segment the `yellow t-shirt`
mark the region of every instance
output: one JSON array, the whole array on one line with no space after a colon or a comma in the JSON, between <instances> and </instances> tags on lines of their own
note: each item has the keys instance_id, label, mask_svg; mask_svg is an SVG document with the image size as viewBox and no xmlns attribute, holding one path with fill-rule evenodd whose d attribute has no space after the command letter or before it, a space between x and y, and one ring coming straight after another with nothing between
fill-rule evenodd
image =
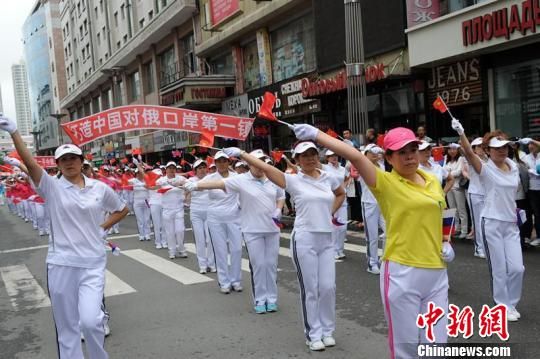
<instances>
[{"instance_id":1,"label":"yellow t-shirt","mask_svg":"<svg viewBox=\"0 0 540 359\"><path fill-rule=\"evenodd\" d=\"M386 234L387 238L383 259L418 268L447 268L442 258L442 211L446 206L444 193L440 184L435 177L421 170L417 170L418 174L424 178L426 182L425 186L417 185L402 177L395 171L388 173L377 168L376 187L369 187L377 200L386 222Z\"/></svg>"}]
</instances>

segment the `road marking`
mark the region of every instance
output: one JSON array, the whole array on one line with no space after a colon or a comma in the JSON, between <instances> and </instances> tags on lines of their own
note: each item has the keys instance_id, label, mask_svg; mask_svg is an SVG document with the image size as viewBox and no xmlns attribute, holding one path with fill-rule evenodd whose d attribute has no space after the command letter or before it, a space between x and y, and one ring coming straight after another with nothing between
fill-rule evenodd
<instances>
[{"instance_id":1,"label":"road marking","mask_svg":"<svg viewBox=\"0 0 540 359\"><path fill-rule=\"evenodd\" d=\"M363 254L367 253L367 249L366 246L348 243L344 243L344 249L348 251L360 253L364 253ZM281 233L280 236L285 239L289 239L291 238L291 234L289 233ZM289 253L287 249L282 247L280 247L280 255L290 256L290 254L284 254L286 250ZM380 257L383 253L383 250L379 248L378 252Z\"/></svg>"},{"instance_id":2,"label":"road marking","mask_svg":"<svg viewBox=\"0 0 540 359\"><path fill-rule=\"evenodd\" d=\"M185 250L191 253L196 254L196 247L194 243L184 243ZM249 261L249 260L242 258L241 263L241 268L243 271L250 272ZM228 255L228 263L230 266L230 255Z\"/></svg>"},{"instance_id":3,"label":"road marking","mask_svg":"<svg viewBox=\"0 0 540 359\"><path fill-rule=\"evenodd\" d=\"M174 280L186 285L206 282L213 281L213 279L186 268L167 259L158 256L141 249L135 249L131 250L126 250L122 251L123 254L167 276Z\"/></svg>"},{"instance_id":4,"label":"road marking","mask_svg":"<svg viewBox=\"0 0 540 359\"><path fill-rule=\"evenodd\" d=\"M106 282L105 285L105 296L108 297L119 295L133 293L137 291L135 289L108 270L106 270L105 277Z\"/></svg>"},{"instance_id":5,"label":"road marking","mask_svg":"<svg viewBox=\"0 0 540 359\"><path fill-rule=\"evenodd\" d=\"M0 273L3 280L12 305L15 310L34 309L47 307L51 305L48 297L45 292L35 279L31 273L25 265L13 265L15 266L0 267Z\"/></svg>"},{"instance_id":6,"label":"road marking","mask_svg":"<svg viewBox=\"0 0 540 359\"><path fill-rule=\"evenodd\" d=\"M34 250L46 248L48 248L48 245L41 245L39 246L27 247L14 249L4 250L0 251L0 254L3 254L12 253L25 251Z\"/></svg>"}]
</instances>

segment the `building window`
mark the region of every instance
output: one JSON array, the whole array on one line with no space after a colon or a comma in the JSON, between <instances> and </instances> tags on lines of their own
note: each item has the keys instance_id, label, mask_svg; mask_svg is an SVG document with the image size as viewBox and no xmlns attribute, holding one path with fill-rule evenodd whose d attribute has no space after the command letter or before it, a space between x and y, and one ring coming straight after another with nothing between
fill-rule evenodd
<instances>
[{"instance_id":1,"label":"building window","mask_svg":"<svg viewBox=\"0 0 540 359\"><path fill-rule=\"evenodd\" d=\"M127 42L128 37L127 34L123 36L123 43L126 44Z\"/></svg>"},{"instance_id":2,"label":"building window","mask_svg":"<svg viewBox=\"0 0 540 359\"><path fill-rule=\"evenodd\" d=\"M95 16L97 19L98 13L98 8L96 5L95 10Z\"/></svg>"},{"instance_id":3,"label":"building window","mask_svg":"<svg viewBox=\"0 0 540 359\"><path fill-rule=\"evenodd\" d=\"M181 39L183 51L183 57L184 75L191 74L195 72L195 66L194 43L194 39L193 34L191 34Z\"/></svg>"},{"instance_id":4,"label":"building window","mask_svg":"<svg viewBox=\"0 0 540 359\"><path fill-rule=\"evenodd\" d=\"M167 6L167 0L161 0L161 2L162 8L166 6Z\"/></svg>"},{"instance_id":5,"label":"building window","mask_svg":"<svg viewBox=\"0 0 540 359\"><path fill-rule=\"evenodd\" d=\"M159 56L160 60L160 86L163 87L169 84L174 82L179 79L179 75L177 67L177 64L175 60L174 48L171 47Z\"/></svg>"},{"instance_id":6,"label":"building window","mask_svg":"<svg viewBox=\"0 0 540 359\"><path fill-rule=\"evenodd\" d=\"M118 12L115 12L114 15L114 21L115 27L118 27Z\"/></svg>"},{"instance_id":7,"label":"building window","mask_svg":"<svg viewBox=\"0 0 540 359\"><path fill-rule=\"evenodd\" d=\"M150 62L144 65L145 87L147 93L151 93L155 91L154 84L155 79L154 76L154 71L153 64L154 63Z\"/></svg>"},{"instance_id":8,"label":"building window","mask_svg":"<svg viewBox=\"0 0 540 359\"><path fill-rule=\"evenodd\" d=\"M90 48L88 43L86 46L87 57L89 58L91 54L90 53Z\"/></svg>"},{"instance_id":9,"label":"building window","mask_svg":"<svg viewBox=\"0 0 540 359\"><path fill-rule=\"evenodd\" d=\"M145 19L143 18L139 20L139 25L141 29L145 26L144 25Z\"/></svg>"},{"instance_id":10,"label":"building window","mask_svg":"<svg viewBox=\"0 0 540 359\"><path fill-rule=\"evenodd\" d=\"M275 31L271 34L274 83L315 69L316 65L315 47L313 22L311 16L305 16L300 19L296 20L282 28Z\"/></svg>"},{"instance_id":11,"label":"building window","mask_svg":"<svg viewBox=\"0 0 540 359\"><path fill-rule=\"evenodd\" d=\"M117 49L120 49L121 45L121 41L118 41L117 44Z\"/></svg>"},{"instance_id":12,"label":"building window","mask_svg":"<svg viewBox=\"0 0 540 359\"><path fill-rule=\"evenodd\" d=\"M148 18L150 22L153 18L153 10L150 10L148 13Z\"/></svg>"},{"instance_id":13,"label":"building window","mask_svg":"<svg viewBox=\"0 0 540 359\"><path fill-rule=\"evenodd\" d=\"M97 42L98 46L101 45L101 35L98 31L97 36Z\"/></svg>"},{"instance_id":14,"label":"building window","mask_svg":"<svg viewBox=\"0 0 540 359\"><path fill-rule=\"evenodd\" d=\"M210 68L210 74L217 74L234 75L234 70L232 54L230 53L225 55L214 59L209 60Z\"/></svg>"},{"instance_id":15,"label":"building window","mask_svg":"<svg viewBox=\"0 0 540 359\"><path fill-rule=\"evenodd\" d=\"M104 10L103 5L103 0L100 0L99 5L101 14L102 13L103 13Z\"/></svg>"},{"instance_id":16,"label":"building window","mask_svg":"<svg viewBox=\"0 0 540 359\"><path fill-rule=\"evenodd\" d=\"M243 51L244 67L244 85L246 90L257 88L260 86L260 75L257 44L255 40L244 47Z\"/></svg>"},{"instance_id":17,"label":"building window","mask_svg":"<svg viewBox=\"0 0 540 359\"><path fill-rule=\"evenodd\" d=\"M122 4L120 10L121 8L121 19L124 20L125 18L125 6L126 5Z\"/></svg>"},{"instance_id":18,"label":"building window","mask_svg":"<svg viewBox=\"0 0 540 359\"><path fill-rule=\"evenodd\" d=\"M140 90L140 76L138 71L129 75L130 96L130 101L134 101L139 99L141 95Z\"/></svg>"},{"instance_id":19,"label":"building window","mask_svg":"<svg viewBox=\"0 0 540 359\"><path fill-rule=\"evenodd\" d=\"M55 72L55 68L54 63L51 63L51 70L53 74Z\"/></svg>"}]
</instances>

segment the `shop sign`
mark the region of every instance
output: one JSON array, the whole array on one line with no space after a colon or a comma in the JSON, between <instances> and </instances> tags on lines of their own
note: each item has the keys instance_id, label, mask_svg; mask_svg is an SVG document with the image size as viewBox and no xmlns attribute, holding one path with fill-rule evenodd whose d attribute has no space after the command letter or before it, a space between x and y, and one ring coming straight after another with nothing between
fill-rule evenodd
<instances>
[{"instance_id":1,"label":"shop sign","mask_svg":"<svg viewBox=\"0 0 540 359\"><path fill-rule=\"evenodd\" d=\"M497 38L504 38L508 41L512 35L518 33L525 37L528 31L530 34L535 33L540 25L540 0L525 0L523 2L487 13L462 22L462 40L465 47L476 44L480 42L487 42Z\"/></svg>"},{"instance_id":2,"label":"shop sign","mask_svg":"<svg viewBox=\"0 0 540 359\"><path fill-rule=\"evenodd\" d=\"M177 89L172 92L161 95L160 103L162 106L166 106L175 104L183 101L184 99L184 88L180 88L178 89Z\"/></svg>"},{"instance_id":3,"label":"shop sign","mask_svg":"<svg viewBox=\"0 0 540 359\"><path fill-rule=\"evenodd\" d=\"M261 29L257 31L256 36L257 48L259 60L259 68L260 82L262 86L272 83L272 65L270 57L270 37L268 31L265 29Z\"/></svg>"},{"instance_id":4,"label":"shop sign","mask_svg":"<svg viewBox=\"0 0 540 359\"><path fill-rule=\"evenodd\" d=\"M241 95L226 99L222 103L222 109L221 113L227 115L246 117L248 117L248 95L246 94Z\"/></svg>"},{"instance_id":5,"label":"shop sign","mask_svg":"<svg viewBox=\"0 0 540 359\"><path fill-rule=\"evenodd\" d=\"M283 118L297 116L309 113L319 112L321 108L320 100L316 99L308 99L304 98L302 90L302 79L292 81L283 83L280 87L281 97L282 95L283 111Z\"/></svg>"},{"instance_id":6,"label":"shop sign","mask_svg":"<svg viewBox=\"0 0 540 359\"><path fill-rule=\"evenodd\" d=\"M440 95L447 105L462 105L482 101L482 83L480 62L478 57L432 68L431 78L427 81L428 89L428 103L432 103Z\"/></svg>"},{"instance_id":7,"label":"shop sign","mask_svg":"<svg viewBox=\"0 0 540 359\"><path fill-rule=\"evenodd\" d=\"M235 14L240 11L240 7L239 0L210 0L210 5L212 26L215 26L224 21Z\"/></svg>"},{"instance_id":8,"label":"shop sign","mask_svg":"<svg viewBox=\"0 0 540 359\"><path fill-rule=\"evenodd\" d=\"M174 136L175 142L175 147L178 148L184 148L188 146L189 144L189 132L182 131L178 131L174 133L175 137Z\"/></svg>"},{"instance_id":9,"label":"shop sign","mask_svg":"<svg viewBox=\"0 0 540 359\"><path fill-rule=\"evenodd\" d=\"M422 23L430 21L439 17L440 11L440 0L407 0L407 23L408 29Z\"/></svg>"},{"instance_id":10,"label":"shop sign","mask_svg":"<svg viewBox=\"0 0 540 359\"><path fill-rule=\"evenodd\" d=\"M225 87L219 87L215 88L191 88L191 98L194 100L208 99L217 98L225 98L226 96L226 91Z\"/></svg>"}]
</instances>

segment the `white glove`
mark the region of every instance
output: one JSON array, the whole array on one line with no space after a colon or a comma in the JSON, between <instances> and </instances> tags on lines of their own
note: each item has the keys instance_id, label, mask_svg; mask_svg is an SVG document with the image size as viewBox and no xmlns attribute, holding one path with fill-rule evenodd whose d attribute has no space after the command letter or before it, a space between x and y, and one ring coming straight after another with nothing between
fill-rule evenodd
<instances>
[{"instance_id":1,"label":"white glove","mask_svg":"<svg viewBox=\"0 0 540 359\"><path fill-rule=\"evenodd\" d=\"M8 164L16 167L20 167L21 164L19 160L17 159L6 156L5 158L4 156L4 162Z\"/></svg>"},{"instance_id":2,"label":"white glove","mask_svg":"<svg viewBox=\"0 0 540 359\"><path fill-rule=\"evenodd\" d=\"M444 243L443 241L442 256L444 261L448 263L453 261L455 257L455 253L450 243L446 241Z\"/></svg>"},{"instance_id":3,"label":"white glove","mask_svg":"<svg viewBox=\"0 0 540 359\"><path fill-rule=\"evenodd\" d=\"M196 182L188 181L187 182L183 184L183 188L188 192L196 191L198 188L198 186Z\"/></svg>"},{"instance_id":4,"label":"white glove","mask_svg":"<svg viewBox=\"0 0 540 359\"><path fill-rule=\"evenodd\" d=\"M273 213L272 216L272 218L274 218L278 220L281 220L282 214L282 209L278 208L276 208Z\"/></svg>"},{"instance_id":5,"label":"white glove","mask_svg":"<svg viewBox=\"0 0 540 359\"><path fill-rule=\"evenodd\" d=\"M464 129L462 125L458 119L454 118L453 117L451 124L452 128L461 136L464 132Z\"/></svg>"},{"instance_id":6,"label":"white glove","mask_svg":"<svg viewBox=\"0 0 540 359\"><path fill-rule=\"evenodd\" d=\"M16 122L6 117L2 116L0 116L0 129L6 131L11 134L13 134L17 129L17 127Z\"/></svg>"},{"instance_id":7,"label":"white glove","mask_svg":"<svg viewBox=\"0 0 540 359\"><path fill-rule=\"evenodd\" d=\"M141 163L134 157L132 159L133 164L137 166Z\"/></svg>"},{"instance_id":8,"label":"white glove","mask_svg":"<svg viewBox=\"0 0 540 359\"><path fill-rule=\"evenodd\" d=\"M306 124L295 124L292 128L298 140L304 141L307 140L315 141L319 131L318 129L310 125Z\"/></svg>"},{"instance_id":9,"label":"white glove","mask_svg":"<svg viewBox=\"0 0 540 359\"><path fill-rule=\"evenodd\" d=\"M523 138L518 141L518 142L523 145L527 145L531 143L533 140L530 138Z\"/></svg>"},{"instance_id":10,"label":"white glove","mask_svg":"<svg viewBox=\"0 0 540 359\"><path fill-rule=\"evenodd\" d=\"M223 151L227 156L232 157L240 158L241 152L243 151L239 148L235 147L227 147L229 148L224 148Z\"/></svg>"}]
</instances>

